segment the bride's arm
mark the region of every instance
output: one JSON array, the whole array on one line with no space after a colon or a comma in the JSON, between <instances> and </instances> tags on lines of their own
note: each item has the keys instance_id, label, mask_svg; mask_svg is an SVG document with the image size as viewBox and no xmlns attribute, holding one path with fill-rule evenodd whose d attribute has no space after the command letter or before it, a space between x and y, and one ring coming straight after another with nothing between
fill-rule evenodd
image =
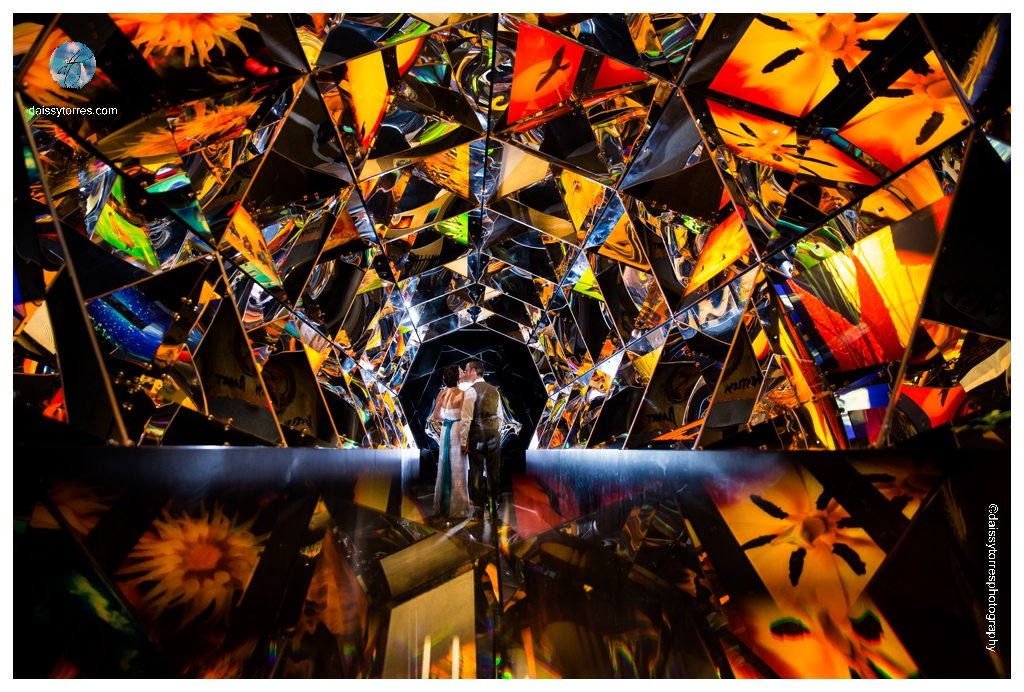
<instances>
[{"instance_id":1,"label":"bride's arm","mask_svg":"<svg viewBox=\"0 0 1024 692\"><path fill-rule=\"evenodd\" d=\"M438 394L435 400L435 404L432 412L428 420L431 421L440 421L441 417L440 413L441 409L442 401L444 390Z\"/></svg>"}]
</instances>

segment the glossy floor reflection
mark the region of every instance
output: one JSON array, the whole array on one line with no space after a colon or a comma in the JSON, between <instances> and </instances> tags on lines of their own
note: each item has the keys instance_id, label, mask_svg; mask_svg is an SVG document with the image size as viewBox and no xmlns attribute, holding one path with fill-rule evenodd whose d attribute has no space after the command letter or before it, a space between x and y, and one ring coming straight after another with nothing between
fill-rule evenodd
<instances>
[{"instance_id":1,"label":"glossy floor reflection","mask_svg":"<svg viewBox=\"0 0 1024 692\"><path fill-rule=\"evenodd\" d=\"M986 512L993 501L1008 509L1007 454L990 452L987 480L969 471L969 453L888 452L849 454L530 452L525 471L509 477L495 512L455 521L431 515L433 479L418 473L418 460L400 452L206 448L167 450L35 450L39 473L19 473L16 513L16 675L30 677L344 677L389 678L990 677L1010 673L1005 649L987 653L978 616L982 600Z\"/></svg>"}]
</instances>

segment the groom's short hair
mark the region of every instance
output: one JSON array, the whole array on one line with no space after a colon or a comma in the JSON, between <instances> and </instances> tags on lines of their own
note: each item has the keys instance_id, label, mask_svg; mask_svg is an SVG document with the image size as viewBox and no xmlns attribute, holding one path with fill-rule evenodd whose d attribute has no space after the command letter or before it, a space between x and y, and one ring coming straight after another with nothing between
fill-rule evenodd
<instances>
[{"instance_id":1,"label":"groom's short hair","mask_svg":"<svg viewBox=\"0 0 1024 692\"><path fill-rule=\"evenodd\" d=\"M483 363L478 360L470 360L466 365L466 369L472 369L477 375L482 377L485 373L485 369Z\"/></svg>"}]
</instances>

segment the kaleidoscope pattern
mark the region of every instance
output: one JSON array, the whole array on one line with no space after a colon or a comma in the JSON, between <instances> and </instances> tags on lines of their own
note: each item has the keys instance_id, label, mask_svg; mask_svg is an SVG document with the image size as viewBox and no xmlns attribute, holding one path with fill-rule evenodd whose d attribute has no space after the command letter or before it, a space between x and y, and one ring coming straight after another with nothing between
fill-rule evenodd
<instances>
[{"instance_id":1,"label":"kaleidoscope pattern","mask_svg":"<svg viewBox=\"0 0 1024 692\"><path fill-rule=\"evenodd\" d=\"M1009 14L227 14L109 14L14 15L14 611L17 677L312 678L987 678L1010 677L1010 23ZM480 358L503 393L502 460L490 505L457 517L434 503L436 473L426 422L444 366ZM84 57L73 86L53 77L70 47Z\"/></svg>"},{"instance_id":2,"label":"kaleidoscope pattern","mask_svg":"<svg viewBox=\"0 0 1024 692\"><path fill-rule=\"evenodd\" d=\"M895 14L737 15L691 14L68 15L16 18L15 390L17 404L114 444L257 444L341 447L415 447L399 397L421 345L463 329L528 347L548 398L529 444L534 448L694 448L839 449L892 446L937 428L996 430L1009 413L1009 181L1008 18L970 14L960 27L946 16ZM69 40L92 48L96 75L80 89L63 89L50 76L50 56Z\"/></svg>"}]
</instances>

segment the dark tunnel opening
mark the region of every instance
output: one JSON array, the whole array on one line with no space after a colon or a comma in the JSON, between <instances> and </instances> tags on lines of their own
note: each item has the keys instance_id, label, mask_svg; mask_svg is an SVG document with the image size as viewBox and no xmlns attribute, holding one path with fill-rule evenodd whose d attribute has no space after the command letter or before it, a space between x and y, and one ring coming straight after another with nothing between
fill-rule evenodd
<instances>
[{"instance_id":1,"label":"dark tunnel opening","mask_svg":"<svg viewBox=\"0 0 1024 692\"><path fill-rule=\"evenodd\" d=\"M506 435L502 441L502 486L507 487L510 475L525 470L525 451L530 443L547 398L547 394L528 348L524 344L485 328L464 328L423 344L413 362L399 397L417 445L420 449L420 479L431 479L436 472L438 446L425 431L426 422L432 410L435 398L442 386L442 370L449 365L462 366L473 358L483 362L487 371L485 379L500 388L507 411L521 426L518 434Z\"/></svg>"}]
</instances>

